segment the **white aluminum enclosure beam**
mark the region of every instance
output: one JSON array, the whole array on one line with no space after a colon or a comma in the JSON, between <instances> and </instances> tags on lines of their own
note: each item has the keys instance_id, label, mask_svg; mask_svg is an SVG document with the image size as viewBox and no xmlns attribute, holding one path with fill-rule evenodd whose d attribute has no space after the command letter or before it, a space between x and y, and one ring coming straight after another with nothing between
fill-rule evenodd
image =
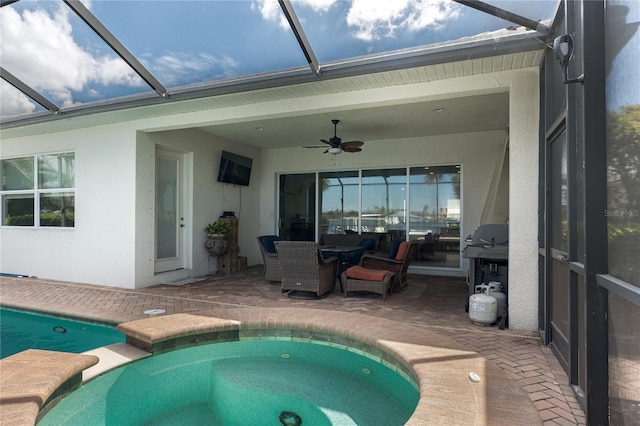
<instances>
[{"instance_id":1,"label":"white aluminum enclosure beam","mask_svg":"<svg viewBox=\"0 0 640 426\"><path fill-rule=\"evenodd\" d=\"M2 67L0 67L0 75L2 79L6 81L31 99L50 111L57 113L60 108L36 91L33 88L26 84L9 72Z\"/></svg>"},{"instance_id":2,"label":"white aluminum enclosure beam","mask_svg":"<svg viewBox=\"0 0 640 426\"><path fill-rule=\"evenodd\" d=\"M296 38L311 69L315 75L320 75L320 68L319 63L307 38L289 0L278 0L282 10Z\"/></svg>"},{"instance_id":3,"label":"white aluminum enclosure beam","mask_svg":"<svg viewBox=\"0 0 640 426\"><path fill-rule=\"evenodd\" d=\"M478 0L453 0L456 2L475 9L522 26L541 33L547 35L549 31L549 27L537 21L534 21L519 15Z\"/></svg>"},{"instance_id":4,"label":"white aluminum enclosure beam","mask_svg":"<svg viewBox=\"0 0 640 426\"><path fill-rule=\"evenodd\" d=\"M136 58L84 5L78 0L63 0L99 37L100 37L151 87L163 98L168 95L168 91Z\"/></svg>"}]
</instances>

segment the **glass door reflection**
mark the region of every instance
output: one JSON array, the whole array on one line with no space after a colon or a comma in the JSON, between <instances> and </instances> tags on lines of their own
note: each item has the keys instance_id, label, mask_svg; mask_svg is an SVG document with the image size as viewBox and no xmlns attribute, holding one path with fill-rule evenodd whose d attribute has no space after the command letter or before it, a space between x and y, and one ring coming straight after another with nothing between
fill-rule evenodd
<instances>
[{"instance_id":1,"label":"glass door reflection","mask_svg":"<svg viewBox=\"0 0 640 426\"><path fill-rule=\"evenodd\" d=\"M342 172L327 172L319 174L320 190L319 202L320 204L320 233L337 234L352 232L357 233L359 228L359 178L358 171L344 171Z\"/></svg>"},{"instance_id":2,"label":"glass door reflection","mask_svg":"<svg viewBox=\"0 0 640 426\"><path fill-rule=\"evenodd\" d=\"M410 200L409 235L411 240L417 240L420 244L416 260L416 264L428 266L460 268L460 220L461 214L460 179L461 169L460 165L416 167L410 168Z\"/></svg>"},{"instance_id":3,"label":"glass door reflection","mask_svg":"<svg viewBox=\"0 0 640 426\"><path fill-rule=\"evenodd\" d=\"M280 198L279 205L279 236L285 240L300 241L315 241L315 222L316 202L315 198L316 184L316 173L307 173L305 174L293 174L281 175L279 181L279 194Z\"/></svg>"}]
</instances>

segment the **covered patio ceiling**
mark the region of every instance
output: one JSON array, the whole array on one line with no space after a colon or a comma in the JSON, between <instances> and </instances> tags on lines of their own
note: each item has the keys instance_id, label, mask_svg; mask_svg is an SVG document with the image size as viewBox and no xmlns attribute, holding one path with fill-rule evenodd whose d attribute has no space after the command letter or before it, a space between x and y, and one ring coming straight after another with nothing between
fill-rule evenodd
<instances>
[{"instance_id":1,"label":"covered patio ceiling","mask_svg":"<svg viewBox=\"0 0 640 426\"><path fill-rule=\"evenodd\" d=\"M334 129L331 120L335 118L341 120L337 127L337 135L345 141L354 140L369 141L398 139L480 131L503 130L509 126L509 112L508 93L502 92L467 97L437 100L406 104L390 105L353 109L316 114L293 116L264 120L259 119L245 122L237 122L198 127L204 131L209 132L231 141L235 141L258 148L328 148L319 140L332 138Z\"/></svg>"},{"instance_id":2,"label":"covered patio ceiling","mask_svg":"<svg viewBox=\"0 0 640 426\"><path fill-rule=\"evenodd\" d=\"M309 83L326 82L313 90L332 94L343 81L362 86L364 77L378 74L386 86L403 84L404 70L412 69L434 74L435 78L447 78L474 73L538 65L542 56L523 58L521 53L544 49L544 40L560 0L485 1L411 0L392 2L318 0L192 1L138 1L126 2L107 0L79 1L1 0L2 129L5 136L29 134L46 122L48 131L67 128L65 117L96 124L139 118L149 114L170 114L217 103L208 99L239 102L250 91L291 87L309 88ZM343 120L338 130L344 139L372 140L469 131L504 129L508 124L508 94L496 93L450 99L437 99L417 104L377 106L309 115L199 126L203 130L234 141L262 148L318 145L319 139L332 136L331 118Z\"/></svg>"}]
</instances>

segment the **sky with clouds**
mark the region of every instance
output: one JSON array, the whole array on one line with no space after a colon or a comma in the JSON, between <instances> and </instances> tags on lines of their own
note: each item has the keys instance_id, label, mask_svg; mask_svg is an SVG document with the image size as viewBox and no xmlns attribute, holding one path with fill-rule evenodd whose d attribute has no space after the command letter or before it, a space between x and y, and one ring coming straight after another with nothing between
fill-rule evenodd
<instances>
[{"instance_id":1,"label":"sky with clouds","mask_svg":"<svg viewBox=\"0 0 640 426\"><path fill-rule=\"evenodd\" d=\"M84 4L165 87L169 88L308 66L276 0L199 1L153 0L120 1L116 0L84 0ZM57 105L65 107L151 91L144 81L131 69L61 1L45 0L22 0L0 9L0 59L4 68ZM316 55L321 63L344 60L349 58L448 41L502 28L511 24L448 0L293 0L292 4ZM2 80L0 103L2 117L32 113L43 109ZM523 2L497 1L498 6L518 6L524 14L549 13L557 0Z\"/></svg>"}]
</instances>

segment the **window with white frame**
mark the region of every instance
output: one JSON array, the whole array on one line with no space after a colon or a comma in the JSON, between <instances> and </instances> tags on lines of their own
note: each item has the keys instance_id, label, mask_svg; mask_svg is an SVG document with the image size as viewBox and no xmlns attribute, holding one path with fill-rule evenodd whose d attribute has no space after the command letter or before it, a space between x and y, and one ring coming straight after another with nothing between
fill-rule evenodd
<instances>
[{"instance_id":1,"label":"window with white frame","mask_svg":"<svg viewBox=\"0 0 640 426\"><path fill-rule=\"evenodd\" d=\"M75 153L68 153L47 154L6 159L0 160L0 169L1 181L0 186L2 226L43 227L74 227L75 189Z\"/></svg>"}]
</instances>

